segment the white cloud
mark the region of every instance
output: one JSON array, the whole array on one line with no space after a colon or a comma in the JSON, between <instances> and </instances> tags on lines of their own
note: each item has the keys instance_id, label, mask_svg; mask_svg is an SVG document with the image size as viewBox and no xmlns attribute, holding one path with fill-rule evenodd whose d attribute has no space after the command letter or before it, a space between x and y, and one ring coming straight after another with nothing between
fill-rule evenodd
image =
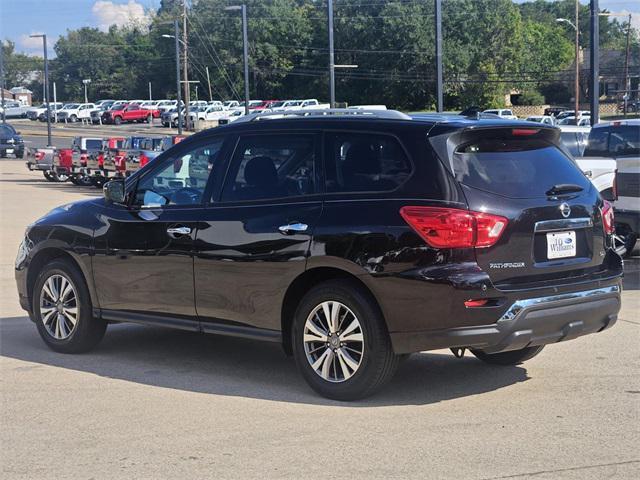
<instances>
[{"instance_id":1,"label":"white cloud","mask_svg":"<svg viewBox=\"0 0 640 480\"><path fill-rule=\"evenodd\" d=\"M42 53L43 47L43 39L40 37L30 37L30 35L24 34L19 37L18 44L23 50L35 53L39 52ZM41 34L41 32L32 32L32 34Z\"/></svg>"},{"instance_id":2,"label":"white cloud","mask_svg":"<svg viewBox=\"0 0 640 480\"><path fill-rule=\"evenodd\" d=\"M139 4L135 0L131 0L127 3L123 4L116 3L112 1L102 0L97 0L92 8L92 13L96 18L98 26L101 30L107 30L112 25L123 26L131 24L148 25L150 20L149 16L145 11L143 5Z\"/></svg>"}]
</instances>

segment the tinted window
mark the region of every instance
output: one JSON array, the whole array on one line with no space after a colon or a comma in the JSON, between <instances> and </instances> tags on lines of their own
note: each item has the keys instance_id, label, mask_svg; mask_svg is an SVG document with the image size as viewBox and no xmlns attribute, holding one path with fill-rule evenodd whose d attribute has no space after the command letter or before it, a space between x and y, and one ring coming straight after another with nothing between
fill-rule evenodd
<instances>
[{"instance_id":1,"label":"tinted window","mask_svg":"<svg viewBox=\"0 0 640 480\"><path fill-rule=\"evenodd\" d=\"M216 168L219 162L218 158L224 141L220 139L194 149L177 157L171 157L164 161L159 168L153 170L142 178L138 184L134 201L135 205L175 206L200 204L211 172L216 172Z\"/></svg>"},{"instance_id":2,"label":"tinted window","mask_svg":"<svg viewBox=\"0 0 640 480\"><path fill-rule=\"evenodd\" d=\"M330 133L326 135L328 159L326 166L326 192L335 192L391 191L395 189L407 179L411 172L410 162L398 141L393 137L377 134L342 133Z\"/></svg>"},{"instance_id":3,"label":"tinted window","mask_svg":"<svg viewBox=\"0 0 640 480\"><path fill-rule=\"evenodd\" d=\"M101 149L103 144L102 140L94 139L92 140L86 140L86 149L89 150L96 150Z\"/></svg>"},{"instance_id":4,"label":"tinted window","mask_svg":"<svg viewBox=\"0 0 640 480\"><path fill-rule=\"evenodd\" d=\"M286 135L266 135L242 137L237 146L223 190L222 201L230 201L260 200L314 194L315 190L314 170L315 158L314 135L288 134Z\"/></svg>"},{"instance_id":5,"label":"tinted window","mask_svg":"<svg viewBox=\"0 0 640 480\"><path fill-rule=\"evenodd\" d=\"M585 190L589 188L589 182L576 165L555 146L541 140L529 139L499 139L489 138L476 141L459 147L453 155L453 162L456 179L466 185L503 196L514 198L532 198L544 196L551 187L558 184L576 184L582 186Z\"/></svg>"},{"instance_id":6,"label":"tinted window","mask_svg":"<svg viewBox=\"0 0 640 480\"><path fill-rule=\"evenodd\" d=\"M609 139L609 153L614 156L635 155L640 155L640 126L628 126L620 126L612 128L611 127Z\"/></svg>"}]
</instances>

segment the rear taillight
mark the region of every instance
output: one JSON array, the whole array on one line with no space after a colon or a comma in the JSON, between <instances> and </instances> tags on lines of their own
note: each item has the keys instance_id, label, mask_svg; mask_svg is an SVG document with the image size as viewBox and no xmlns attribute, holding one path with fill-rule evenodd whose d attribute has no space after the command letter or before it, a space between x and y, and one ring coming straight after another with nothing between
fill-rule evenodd
<instances>
[{"instance_id":1,"label":"rear taillight","mask_svg":"<svg viewBox=\"0 0 640 480\"><path fill-rule=\"evenodd\" d=\"M103 153L99 153L97 161L98 161L98 165L101 169L103 167L104 163L104 155Z\"/></svg>"},{"instance_id":2,"label":"rear taillight","mask_svg":"<svg viewBox=\"0 0 640 480\"><path fill-rule=\"evenodd\" d=\"M615 229L614 226L615 225L614 220L614 214L613 207L610 202L604 200L604 204L602 208L602 213L603 229L606 234L613 234Z\"/></svg>"},{"instance_id":3,"label":"rear taillight","mask_svg":"<svg viewBox=\"0 0 640 480\"><path fill-rule=\"evenodd\" d=\"M408 206L400 208L400 213L404 220L431 246L435 248L470 248L474 247L481 248L493 246L499 239L506 227L508 220L504 217L485 213L449 208L412 206Z\"/></svg>"},{"instance_id":4,"label":"rear taillight","mask_svg":"<svg viewBox=\"0 0 640 480\"><path fill-rule=\"evenodd\" d=\"M81 154L80 156L80 160L81 166L87 166L87 162L88 156L87 154Z\"/></svg>"},{"instance_id":5,"label":"rear taillight","mask_svg":"<svg viewBox=\"0 0 640 480\"><path fill-rule=\"evenodd\" d=\"M44 152L38 151L35 154L35 160L38 161L43 160L45 155Z\"/></svg>"},{"instance_id":6,"label":"rear taillight","mask_svg":"<svg viewBox=\"0 0 640 480\"><path fill-rule=\"evenodd\" d=\"M143 153L141 153L139 157L139 161L140 167L144 167L149 161L149 158Z\"/></svg>"}]
</instances>

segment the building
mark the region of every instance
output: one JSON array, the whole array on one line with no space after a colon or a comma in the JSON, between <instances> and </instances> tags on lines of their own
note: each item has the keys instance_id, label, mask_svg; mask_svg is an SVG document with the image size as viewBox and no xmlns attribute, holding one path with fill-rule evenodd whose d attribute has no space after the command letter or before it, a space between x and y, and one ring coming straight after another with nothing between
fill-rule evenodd
<instances>
[{"instance_id":1,"label":"building","mask_svg":"<svg viewBox=\"0 0 640 480\"><path fill-rule=\"evenodd\" d=\"M15 87L9 90L9 91L13 99L18 101L24 105L31 106L32 104L32 91L24 87Z\"/></svg>"}]
</instances>

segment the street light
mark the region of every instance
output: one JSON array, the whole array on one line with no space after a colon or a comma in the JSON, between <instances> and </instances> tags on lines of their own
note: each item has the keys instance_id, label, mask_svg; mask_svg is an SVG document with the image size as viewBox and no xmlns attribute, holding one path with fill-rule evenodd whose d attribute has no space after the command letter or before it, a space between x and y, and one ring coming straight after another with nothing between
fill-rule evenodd
<instances>
[{"instance_id":1,"label":"street light","mask_svg":"<svg viewBox=\"0 0 640 480\"><path fill-rule=\"evenodd\" d=\"M575 23L565 18L557 18L555 22L561 23L565 23L571 26L575 31L575 68L574 105L576 124L578 124L579 110L579 31L578 26L579 4L578 0L575 0Z\"/></svg>"},{"instance_id":2,"label":"street light","mask_svg":"<svg viewBox=\"0 0 640 480\"><path fill-rule=\"evenodd\" d=\"M49 90L49 77L48 68L47 45L46 34L33 34L29 36L32 38L42 38L43 40L44 59L45 81L45 95L46 107L47 129L47 147L52 147L51 124L50 113Z\"/></svg>"},{"instance_id":3,"label":"street light","mask_svg":"<svg viewBox=\"0 0 640 480\"><path fill-rule=\"evenodd\" d=\"M91 82L91 79L83 79L82 82L84 86L84 92L85 104L88 103L88 99L87 90L88 84L92 83Z\"/></svg>"},{"instance_id":4,"label":"street light","mask_svg":"<svg viewBox=\"0 0 640 480\"><path fill-rule=\"evenodd\" d=\"M178 39L179 33L179 29L178 20L174 20L174 27L175 35L171 35L165 34L162 35L163 38L173 38L175 42L176 68L176 78L177 100L178 129L178 134L181 135L183 131L183 122L181 110L181 102L182 104L180 88L181 84L180 73L180 62L179 45L181 41Z\"/></svg>"},{"instance_id":5,"label":"street light","mask_svg":"<svg viewBox=\"0 0 640 480\"><path fill-rule=\"evenodd\" d=\"M247 20L246 5L242 4L243 5L236 5L225 7L225 11L236 11L240 10L242 13L242 23L243 45L244 80L245 100L245 115L249 115L249 77L248 54Z\"/></svg>"}]
</instances>

